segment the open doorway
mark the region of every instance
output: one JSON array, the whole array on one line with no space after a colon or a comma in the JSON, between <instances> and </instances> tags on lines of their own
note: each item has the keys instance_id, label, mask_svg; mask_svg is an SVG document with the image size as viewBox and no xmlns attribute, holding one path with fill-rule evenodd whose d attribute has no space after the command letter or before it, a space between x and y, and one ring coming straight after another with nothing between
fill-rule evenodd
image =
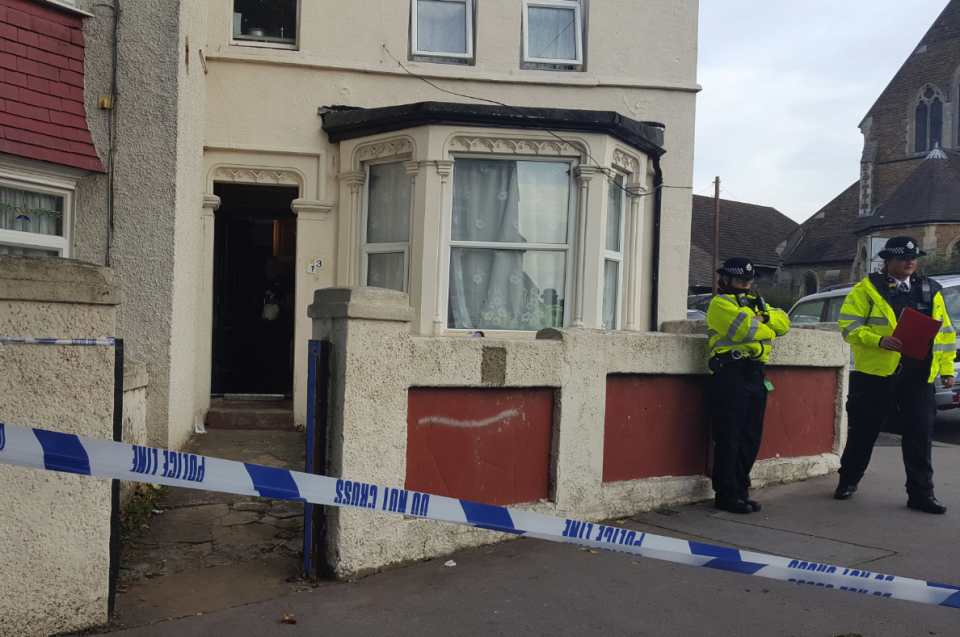
<instances>
[{"instance_id":1,"label":"open doorway","mask_svg":"<svg viewBox=\"0 0 960 637\"><path fill-rule=\"evenodd\" d=\"M223 183L214 185L214 193L222 200L215 217L213 302L212 394L215 398L233 395L291 397L293 390L293 355L295 303L296 218L291 208L291 202L299 196L298 188Z\"/></svg>"}]
</instances>

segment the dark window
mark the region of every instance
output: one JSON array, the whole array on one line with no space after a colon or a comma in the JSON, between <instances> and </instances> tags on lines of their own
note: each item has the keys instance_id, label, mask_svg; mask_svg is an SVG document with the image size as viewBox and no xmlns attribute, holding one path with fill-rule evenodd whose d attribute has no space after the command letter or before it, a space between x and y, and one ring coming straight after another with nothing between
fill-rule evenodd
<instances>
[{"instance_id":1,"label":"dark window","mask_svg":"<svg viewBox=\"0 0 960 637\"><path fill-rule=\"evenodd\" d=\"M817 291L817 283L816 278L812 275L808 275L803 281L804 294L807 295L815 294Z\"/></svg>"},{"instance_id":2,"label":"dark window","mask_svg":"<svg viewBox=\"0 0 960 637\"><path fill-rule=\"evenodd\" d=\"M846 297L836 297L828 301L826 317L824 318L824 322L838 322L841 309Z\"/></svg>"},{"instance_id":3,"label":"dark window","mask_svg":"<svg viewBox=\"0 0 960 637\"><path fill-rule=\"evenodd\" d=\"M916 141L915 152L925 152L927 149L927 122L928 108L926 103L922 102L917 106L916 113Z\"/></svg>"},{"instance_id":4,"label":"dark window","mask_svg":"<svg viewBox=\"0 0 960 637\"><path fill-rule=\"evenodd\" d=\"M297 10L298 0L234 0L233 29L233 40L280 44L296 44Z\"/></svg>"},{"instance_id":5,"label":"dark window","mask_svg":"<svg viewBox=\"0 0 960 637\"><path fill-rule=\"evenodd\" d=\"M933 100L930 111L929 136L929 145L927 150L931 150L935 147L941 146L942 136L942 117L943 109L941 100L938 97Z\"/></svg>"}]
</instances>

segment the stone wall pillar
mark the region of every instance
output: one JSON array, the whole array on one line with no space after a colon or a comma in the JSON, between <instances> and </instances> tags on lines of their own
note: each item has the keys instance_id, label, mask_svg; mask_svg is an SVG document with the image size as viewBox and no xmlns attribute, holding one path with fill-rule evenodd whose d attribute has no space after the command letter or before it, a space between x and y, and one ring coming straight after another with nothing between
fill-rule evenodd
<instances>
[{"instance_id":1,"label":"stone wall pillar","mask_svg":"<svg viewBox=\"0 0 960 637\"><path fill-rule=\"evenodd\" d=\"M0 465L0 575L0 634L27 636L77 631L107 622L111 500L111 481L83 476ZM113 437L115 351L112 347L43 345L7 343L0 355L0 422L106 439ZM121 300L121 290L112 283L112 270L65 259L0 256L0 337L89 338L115 336L117 307Z\"/></svg>"},{"instance_id":2,"label":"stone wall pillar","mask_svg":"<svg viewBox=\"0 0 960 637\"><path fill-rule=\"evenodd\" d=\"M313 338L332 342L327 475L403 489L406 474L407 408L408 370L413 358L408 325L416 316L405 293L372 287L318 289L308 313L314 321ZM325 558L337 577L353 577L365 574L372 546L381 554L374 562L384 565L401 562L404 554L402 525L406 523L400 516L348 509L330 508L327 512L330 553Z\"/></svg>"}]
</instances>

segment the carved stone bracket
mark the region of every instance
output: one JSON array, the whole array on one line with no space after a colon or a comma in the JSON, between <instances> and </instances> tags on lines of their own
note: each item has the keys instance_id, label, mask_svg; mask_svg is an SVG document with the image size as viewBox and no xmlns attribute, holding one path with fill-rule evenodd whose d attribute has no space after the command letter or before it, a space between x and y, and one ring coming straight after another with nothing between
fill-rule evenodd
<instances>
[{"instance_id":1,"label":"carved stone bracket","mask_svg":"<svg viewBox=\"0 0 960 637\"><path fill-rule=\"evenodd\" d=\"M449 146L451 150L461 149L471 152L548 156L581 156L585 151L584 146L578 142L565 142L558 140L539 140L478 136L457 136L450 139Z\"/></svg>"},{"instance_id":2,"label":"carved stone bracket","mask_svg":"<svg viewBox=\"0 0 960 637\"><path fill-rule=\"evenodd\" d=\"M585 187L593 178L595 176L603 172L601 168L594 166L584 165L576 166L575 173L576 177L580 180L581 187Z\"/></svg>"},{"instance_id":3,"label":"carved stone bracket","mask_svg":"<svg viewBox=\"0 0 960 637\"><path fill-rule=\"evenodd\" d=\"M454 162L453 160L436 160L436 169L438 174L441 178L442 183L446 183L453 170Z\"/></svg>"},{"instance_id":4,"label":"carved stone bracket","mask_svg":"<svg viewBox=\"0 0 960 637\"><path fill-rule=\"evenodd\" d=\"M211 214L217 210L218 210L221 204L221 199L219 196L207 194L203 194L203 201L202 205L205 212L209 210L210 212L206 214Z\"/></svg>"},{"instance_id":5,"label":"carved stone bracket","mask_svg":"<svg viewBox=\"0 0 960 637\"><path fill-rule=\"evenodd\" d=\"M350 187L352 193L358 192L365 182L366 176L365 172L361 171L352 171L354 172L339 173L338 178Z\"/></svg>"},{"instance_id":6,"label":"carved stone bracket","mask_svg":"<svg viewBox=\"0 0 960 637\"><path fill-rule=\"evenodd\" d=\"M291 204L291 209L302 219L312 218L320 220L325 220L333 208L333 204L329 202L299 198L294 200Z\"/></svg>"},{"instance_id":7,"label":"carved stone bracket","mask_svg":"<svg viewBox=\"0 0 960 637\"><path fill-rule=\"evenodd\" d=\"M647 193L647 188L645 184L641 182L629 182L624 185L624 187L628 192L630 196L635 198L643 196Z\"/></svg>"}]
</instances>

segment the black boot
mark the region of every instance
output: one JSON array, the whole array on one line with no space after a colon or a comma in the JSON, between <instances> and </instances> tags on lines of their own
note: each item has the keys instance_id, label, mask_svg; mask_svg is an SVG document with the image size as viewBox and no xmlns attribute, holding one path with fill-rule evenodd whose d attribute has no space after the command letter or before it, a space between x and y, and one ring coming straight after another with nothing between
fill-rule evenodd
<instances>
[{"instance_id":1,"label":"black boot","mask_svg":"<svg viewBox=\"0 0 960 637\"><path fill-rule=\"evenodd\" d=\"M930 496L909 497L907 505L910 508L933 514L942 514L946 512L947 508L938 502L934 496L930 494Z\"/></svg>"},{"instance_id":2,"label":"black boot","mask_svg":"<svg viewBox=\"0 0 960 637\"><path fill-rule=\"evenodd\" d=\"M851 499L853 495L857 490L857 485L850 485L840 484L836 489L834 494L834 498L840 500L847 500Z\"/></svg>"},{"instance_id":3,"label":"black boot","mask_svg":"<svg viewBox=\"0 0 960 637\"><path fill-rule=\"evenodd\" d=\"M750 506L753 512L758 512L762 509L762 505L758 502L754 500L750 499L749 494L746 490L740 494L740 500Z\"/></svg>"},{"instance_id":4,"label":"black boot","mask_svg":"<svg viewBox=\"0 0 960 637\"><path fill-rule=\"evenodd\" d=\"M749 504L735 497L717 497L715 500L715 506L719 509L734 513L743 514L751 513L753 510Z\"/></svg>"}]
</instances>

